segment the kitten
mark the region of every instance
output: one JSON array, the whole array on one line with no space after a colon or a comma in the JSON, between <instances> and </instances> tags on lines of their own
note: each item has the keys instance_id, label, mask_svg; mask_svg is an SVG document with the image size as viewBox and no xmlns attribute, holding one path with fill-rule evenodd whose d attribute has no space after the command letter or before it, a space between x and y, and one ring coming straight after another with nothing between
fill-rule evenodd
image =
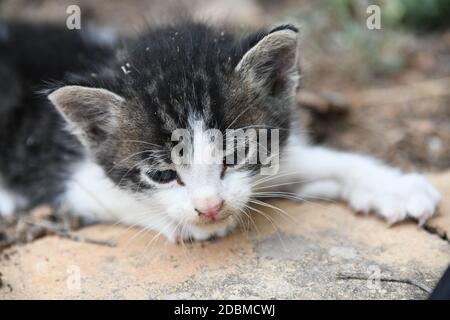
<instances>
[{"instance_id":1,"label":"kitten","mask_svg":"<svg viewBox=\"0 0 450 320\"><path fill-rule=\"evenodd\" d=\"M299 79L297 28L287 25L241 37L198 23L189 23L155 29L120 44L111 37L96 37L92 30L77 32L43 26L3 24L0 42L0 75L5 80L0 86L0 213L4 215L44 202L62 205L85 218L98 221L119 221L157 231L175 242L190 238L198 240L227 235L245 215L252 212L251 205L266 197L343 199L355 210L377 213L392 224L411 216L422 224L435 212L441 196L424 177L417 174L405 174L368 157L309 145L296 120L295 94ZM253 140L259 148L263 140L260 136L252 140L244 136L243 162L230 163L212 151L217 149L210 129L216 129L228 139L230 129L267 129L271 134L265 147L271 161L276 160L274 175L263 175L267 163L246 161L252 154L249 145ZM173 151L177 144L172 134L181 129L188 133L179 156L190 161L174 162ZM48 98L35 94L46 80L58 84L48 92ZM215 161L201 162L206 156ZM231 136L232 145L240 139Z\"/></svg>"}]
</instances>

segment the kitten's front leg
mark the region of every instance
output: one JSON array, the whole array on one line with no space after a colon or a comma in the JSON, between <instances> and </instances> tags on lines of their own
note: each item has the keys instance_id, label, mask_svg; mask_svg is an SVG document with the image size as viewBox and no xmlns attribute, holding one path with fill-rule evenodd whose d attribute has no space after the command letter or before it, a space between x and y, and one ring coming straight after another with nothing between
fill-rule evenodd
<instances>
[{"instance_id":1,"label":"kitten's front leg","mask_svg":"<svg viewBox=\"0 0 450 320\"><path fill-rule=\"evenodd\" d=\"M323 147L316 147L294 143L289 146L286 153L287 165L284 170L298 172L297 178L307 181L298 191L299 195L307 196L340 199L347 201L352 208L358 211L366 212L373 211L385 218L391 225L408 217L416 219L422 224L433 215L442 195L431 185L425 177L418 174L404 174L397 169L389 167L369 157L350 153L334 151Z\"/></svg>"}]
</instances>

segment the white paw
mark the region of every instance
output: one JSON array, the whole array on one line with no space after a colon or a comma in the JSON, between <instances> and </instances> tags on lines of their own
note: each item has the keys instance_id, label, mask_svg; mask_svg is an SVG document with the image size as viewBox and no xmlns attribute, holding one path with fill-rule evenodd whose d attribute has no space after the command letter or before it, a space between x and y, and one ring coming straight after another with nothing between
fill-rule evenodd
<instances>
[{"instance_id":1,"label":"white paw","mask_svg":"<svg viewBox=\"0 0 450 320\"><path fill-rule=\"evenodd\" d=\"M369 178L368 181L362 184L358 184L353 186L347 196L350 206L358 211L365 212L373 211L385 218L391 224L401 221L408 217L414 218L422 225L434 214L441 197L440 193L431 185L425 177L417 174L408 174L394 177L392 176L380 179L376 179L372 184Z\"/></svg>"}]
</instances>

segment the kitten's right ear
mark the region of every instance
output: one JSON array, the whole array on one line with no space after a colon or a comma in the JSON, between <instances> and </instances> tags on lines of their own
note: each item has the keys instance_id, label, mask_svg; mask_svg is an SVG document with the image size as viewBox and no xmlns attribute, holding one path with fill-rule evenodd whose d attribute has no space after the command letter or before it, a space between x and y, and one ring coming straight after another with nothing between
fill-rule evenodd
<instances>
[{"instance_id":1,"label":"kitten's right ear","mask_svg":"<svg viewBox=\"0 0 450 320\"><path fill-rule=\"evenodd\" d=\"M283 95L287 93L293 93L297 85L298 79L297 53L298 49L298 31L295 27L288 25L284 25L273 29L249 50L244 55L234 70L240 74L242 78L256 88L260 88L272 96Z\"/></svg>"},{"instance_id":2,"label":"kitten's right ear","mask_svg":"<svg viewBox=\"0 0 450 320\"><path fill-rule=\"evenodd\" d=\"M104 142L108 135L112 135L116 132L118 125L119 110L126 100L114 93L104 89L78 86L66 86L56 90L48 95L48 99L53 103L69 125L69 128L80 140L87 147L94 148Z\"/></svg>"}]
</instances>

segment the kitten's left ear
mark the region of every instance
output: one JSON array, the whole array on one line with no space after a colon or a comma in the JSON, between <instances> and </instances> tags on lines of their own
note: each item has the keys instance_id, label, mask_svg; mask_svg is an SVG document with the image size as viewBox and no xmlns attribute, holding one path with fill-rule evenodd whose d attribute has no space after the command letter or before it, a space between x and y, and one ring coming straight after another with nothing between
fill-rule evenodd
<instances>
[{"instance_id":1,"label":"kitten's left ear","mask_svg":"<svg viewBox=\"0 0 450 320\"><path fill-rule=\"evenodd\" d=\"M48 97L62 115L69 125L69 129L77 136L84 145L90 148L95 148L103 143L107 137L114 134L118 128L119 111L125 100L116 94L107 90L99 88L93 88L78 86L65 86L51 93Z\"/></svg>"},{"instance_id":2,"label":"kitten's left ear","mask_svg":"<svg viewBox=\"0 0 450 320\"><path fill-rule=\"evenodd\" d=\"M298 40L298 31L295 27L288 25L277 27L264 37L246 53L238 64L235 69L241 76L251 84L265 89L270 95L275 96L290 90L294 92L298 82L298 69L297 62Z\"/></svg>"}]
</instances>

